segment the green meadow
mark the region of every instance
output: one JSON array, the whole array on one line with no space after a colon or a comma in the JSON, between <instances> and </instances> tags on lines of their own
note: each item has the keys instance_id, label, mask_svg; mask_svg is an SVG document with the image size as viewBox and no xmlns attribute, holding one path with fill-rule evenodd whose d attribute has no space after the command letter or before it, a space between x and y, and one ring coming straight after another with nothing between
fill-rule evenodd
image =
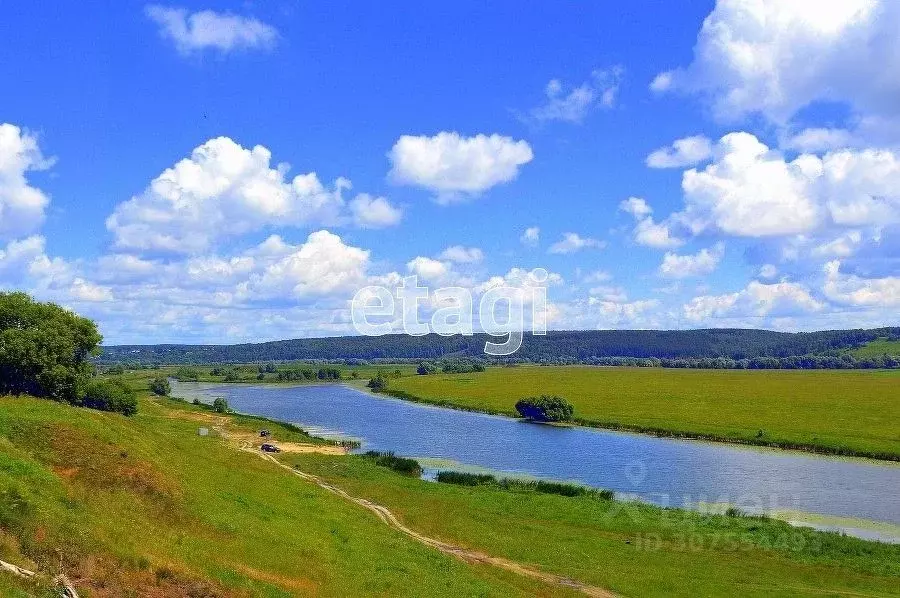
<instances>
[{"instance_id":1,"label":"green meadow","mask_svg":"<svg viewBox=\"0 0 900 598\"><path fill-rule=\"evenodd\" d=\"M171 399L150 397L143 392L137 416L127 417L30 398L0 398L0 559L44 574L67 573L83 596L294 596L401 595L442 596L579 595L574 589L530 578L487 564L472 564L442 553L395 530L369 510L238 447L255 441L259 427L270 429L276 442L325 444L291 427L250 417L212 414L207 409ZM538 493L524 485L506 489L494 486L462 487L405 476L362 456L282 453L280 462L317 476L352 496L383 504L414 532L624 596L731 596L737 586L745 596L899 595L900 547L791 527L784 522L744 516L707 515L616 501L594 494L570 497ZM43 596L47 587L0 572L0 596ZM146 373L125 375L137 388L146 384ZM197 434L200 426L210 429L208 437Z\"/></svg>"},{"instance_id":2,"label":"green meadow","mask_svg":"<svg viewBox=\"0 0 900 598\"><path fill-rule=\"evenodd\" d=\"M514 405L520 398L545 394L562 396L574 406L576 421L587 425L801 449L831 453L860 455L896 460L900 458L900 370L697 370L691 369L524 366L488 369L482 373L410 376L391 381L389 392L403 398L473 410L515 415Z\"/></svg>"},{"instance_id":3,"label":"green meadow","mask_svg":"<svg viewBox=\"0 0 900 598\"><path fill-rule=\"evenodd\" d=\"M851 354L858 358L875 357L885 355L900 356L900 340L890 340L886 338L881 338L871 341L860 347L852 350Z\"/></svg>"}]
</instances>

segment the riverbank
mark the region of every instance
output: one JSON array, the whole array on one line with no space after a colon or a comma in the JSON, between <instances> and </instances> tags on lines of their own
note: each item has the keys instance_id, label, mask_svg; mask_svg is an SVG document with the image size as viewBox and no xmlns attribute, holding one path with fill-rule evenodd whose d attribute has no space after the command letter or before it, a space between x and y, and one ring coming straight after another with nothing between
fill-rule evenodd
<instances>
[{"instance_id":1,"label":"riverbank","mask_svg":"<svg viewBox=\"0 0 900 598\"><path fill-rule=\"evenodd\" d=\"M667 370L652 368L607 368L576 366L527 367L489 368L483 373L413 376L392 380L385 394L401 399L464 410L517 417L514 404L519 398L551 393L565 398L576 407L574 423L583 426L648 434L662 437L685 438L796 450L822 454L900 461L900 440L896 433L896 424L900 419L900 371L779 371Z\"/></svg>"}]
</instances>

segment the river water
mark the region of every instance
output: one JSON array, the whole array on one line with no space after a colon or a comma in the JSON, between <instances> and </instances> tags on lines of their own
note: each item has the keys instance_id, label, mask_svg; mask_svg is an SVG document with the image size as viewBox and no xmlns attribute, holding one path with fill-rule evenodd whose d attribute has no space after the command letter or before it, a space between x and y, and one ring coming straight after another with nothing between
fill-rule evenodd
<instances>
[{"instance_id":1,"label":"river water","mask_svg":"<svg viewBox=\"0 0 900 598\"><path fill-rule=\"evenodd\" d=\"M527 423L520 420L436 407L376 396L344 385L311 385L295 386L182 383L173 383L173 396L210 402L214 396L224 396L233 410L295 423L317 436L359 439L364 450L390 451L419 460L427 468L487 470L510 476L523 476L575 482L616 491L618 497L631 497L659 505L702 509L729 504L748 512L765 513L797 523L890 542L900 542L900 464L859 459L835 458L809 454L574 427L560 427Z\"/></svg>"}]
</instances>

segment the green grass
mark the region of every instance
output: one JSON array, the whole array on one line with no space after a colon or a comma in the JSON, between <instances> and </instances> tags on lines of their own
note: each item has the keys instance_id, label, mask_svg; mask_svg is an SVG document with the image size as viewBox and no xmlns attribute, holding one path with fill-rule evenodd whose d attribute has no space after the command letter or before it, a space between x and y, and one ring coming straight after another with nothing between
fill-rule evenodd
<instances>
[{"instance_id":1,"label":"green grass","mask_svg":"<svg viewBox=\"0 0 900 598\"><path fill-rule=\"evenodd\" d=\"M136 595L134 591L154 587L157 596L257 596L401 594L412 586L424 595L524 595L543 589L541 584L486 567L472 567L423 546L384 526L376 516L234 447L215 435L199 437L197 427L210 424L185 418L203 415L184 405L172 410L165 401L141 400L140 413L132 418L28 398L0 398L0 559L53 575L61 565L86 596ZM0 573L0 595L26 595L34 591L8 574Z\"/></svg>"},{"instance_id":2,"label":"green grass","mask_svg":"<svg viewBox=\"0 0 900 598\"><path fill-rule=\"evenodd\" d=\"M869 342L859 348L853 349L850 353L857 358L878 357L885 355L900 356L900 340L889 340L886 338L880 338Z\"/></svg>"},{"instance_id":3,"label":"green grass","mask_svg":"<svg viewBox=\"0 0 900 598\"><path fill-rule=\"evenodd\" d=\"M702 515L698 513L609 500L593 495L571 497L540 493L529 487L502 487L492 484L470 487L422 481L374 466L364 457L330 457L318 455L292 455L284 458L302 470L316 474L353 494L387 506L412 528L440 539L539 567L543 570L616 591L624 596L806 596L839 595L896 596L900 593L900 546L880 544L794 527L779 521L748 517Z\"/></svg>"},{"instance_id":4,"label":"green grass","mask_svg":"<svg viewBox=\"0 0 900 598\"><path fill-rule=\"evenodd\" d=\"M560 395L573 404L577 421L586 425L775 446L841 454L861 455L896 460L900 458L900 371L748 370L685 370L654 368L552 367L492 368L477 374L410 376L391 381L389 392L397 397L461 408L516 416L514 405L520 398L544 394Z\"/></svg>"}]
</instances>

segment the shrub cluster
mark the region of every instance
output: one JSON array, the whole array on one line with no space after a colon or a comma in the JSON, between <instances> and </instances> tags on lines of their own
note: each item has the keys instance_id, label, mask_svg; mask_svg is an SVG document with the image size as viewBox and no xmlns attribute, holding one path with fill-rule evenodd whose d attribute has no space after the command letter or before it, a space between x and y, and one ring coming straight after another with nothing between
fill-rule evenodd
<instances>
[{"instance_id":1,"label":"shrub cluster","mask_svg":"<svg viewBox=\"0 0 900 598\"><path fill-rule=\"evenodd\" d=\"M163 376L158 376L151 380L149 384L149 388L156 396L169 396L171 392L171 386L167 378Z\"/></svg>"},{"instance_id":2,"label":"shrub cluster","mask_svg":"<svg viewBox=\"0 0 900 598\"><path fill-rule=\"evenodd\" d=\"M134 415L137 411L137 399L133 390L120 379L115 378L111 379L93 380L86 387L83 395L77 404L83 406L100 410L121 413L127 416Z\"/></svg>"},{"instance_id":3,"label":"shrub cluster","mask_svg":"<svg viewBox=\"0 0 900 598\"><path fill-rule=\"evenodd\" d=\"M422 375L434 374L439 371L443 373L465 373L482 372L485 370L485 366L482 362L468 359L447 359L434 362L421 362L417 368L417 374Z\"/></svg>"},{"instance_id":4,"label":"shrub cluster","mask_svg":"<svg viewBox=\"0 0 900 598\"><path fill-rule=\"evenodd\" d=\"M515 407L522 417L535 421L548 422L562 422L571 420L574 412L573 406L564 399L557 396L543 395L539 397L532 397L519 400L515 405Z\"/></svg>"},{"instance_id":5,"label":"shrub cluster","mask_svg":"<svg viewBox=\"0 0 900 598\"><path fill-rule=\"evenodd\" d=\"M532 491L545 494L551 494L570 497L588 496L606 500L613 500L614 492L610 490L595 489L580 485L538 480L521 480L506 478L499 479L489 474L480 474L450 471L440 471L435 478L439 482L472 487L477 486L489 486L501 488L506 490L523 491Z\"/></svg>"},{"instance_id":6,"label":"shrub cluster","mask_svg":"<svg viewBox=\"0 0 900 598\"><path fill-rule=\"evenodd\" d=\"M364 456L374 460L377 465L389 468L393 470L412 477L419 477L422 473L422 469L420 465L416 460L397 456L392 452L367 451Z\"/></svg>"}]
</instances>

